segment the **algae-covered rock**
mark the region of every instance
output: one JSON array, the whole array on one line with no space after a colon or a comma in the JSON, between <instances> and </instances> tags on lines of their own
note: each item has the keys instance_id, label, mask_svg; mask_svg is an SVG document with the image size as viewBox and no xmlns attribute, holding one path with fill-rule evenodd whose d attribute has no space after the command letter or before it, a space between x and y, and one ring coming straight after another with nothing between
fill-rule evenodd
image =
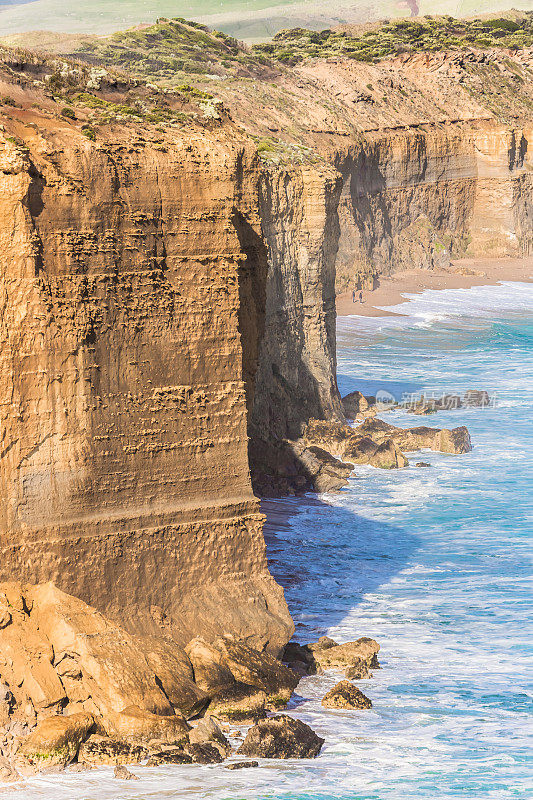
<instances>
[{"instance_id":1,"label":"algae-covered rock","mask_svg":"<svg viewBox=\"0 0 533 800\"><path fill-rule=\"evenodd\" d=\"M42 720L35 728L22 742L17 755L17 761L21 760L38 769L55 766L64 766L75 759L82 743L89 733L94 724L94 717L87 713L78 713L70 716L55 715Z\"/></svg>"},{"instance_id":2,"label":"algae-covered rock","mask_svg":"<svg viewBox=\"0 0 533 800\"><path fill-rule=\"evenodd\" d=\"M317 757L324 742L310 727L301 721L287 715L281 715L263 720L249 730L244 742L237 751L240 755L280 759L303 758L312 758Z\"/></svg>"},{"instance_id":3,"label":"algae-covered rock","mask_svg":"<svg viewBox=\"0 0 533 800\"><path fill-rule=\"evenodd\" d=\"M338 683L326 694L322 700L322 707L330 709L368 709L372 707L370 699L363 694L357 687L348 681L345 680Z\"/></svg>"}]
</instances>

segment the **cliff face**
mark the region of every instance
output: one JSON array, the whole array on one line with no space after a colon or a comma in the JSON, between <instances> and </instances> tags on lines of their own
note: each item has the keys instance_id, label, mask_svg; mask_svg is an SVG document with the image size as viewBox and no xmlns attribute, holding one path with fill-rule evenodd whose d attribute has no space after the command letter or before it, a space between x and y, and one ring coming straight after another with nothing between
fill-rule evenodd
<instances>
[{"instance_id":1,"label":"cliff face","mask_svg":"<svg viewBox=\"0 0 533 800\"><path fill-rule=\"evenodd\" d=\"M250 232L257 224L257 159L236 135L204 131L154 144L148 136L117 132L95 144L69 126L34 114L10 120L11 131L23 142L2 134L0 157L2 343L0 373L2 449L1 470L1 576L36 582L51 580L136 632L157 633L162 627L183 645L199 631L208 637L229 631L256 644L278 650L293 629L281 591L268 572L258 503L252 493L247 462L247 422L239 318L248 255L235 214L246 214Z\"/></svg>"},{"instance_id":2,"label":"cliff face","mask_svg":"<svg viewBox=\"0 0 533 800\"><path fill-rule=\"evenodd\" d=\"M279 72L275 81L220 82L220 94L234 121L204 91L185 86L177 101L185 111L175 115L164 92L155 93L153 112L145 109L152 89L136 86L138 106L124 104L134 89L116 79L99 93L92 72L83 94L74 94L66 67L37 82L38 63L24 79L19 63L0 79L0 92L15 98L3 111L0 157L1 356L0 577L36 583L49 580L100 610L134 634L167 634L183 645L199 633L209 639L226 632L277 652L293 629L281 591L268 572L256 493L280 493L308 488L316 459L304 456L299 438L309 419L343 420L335 373L335 297L336 287L367 285L384 273L405 267L447 265L452 254L518 254L532 249L531 66L523 54L455 56L437 54L373 64L330 59ZM190 96L200 98L205 118L190 110Z\"/></svg>"},{"instance_id":3,"label":"cliff face","mask_svg":"<svg viewBox=\"0 0 533 800\"><path fill-rule=\"evenodd\" d=\"M261 228L268 254L264 332L260 346L254 398L249 421L251 466L256 490L261 493L284 492L274 476L281 470L298 477L302 469L284 442L297 439L302 434L302 424L314 417L343 418L336 381L335 330L335 262L339 238L337 207L341 188L340 176L332 168L306 165L279 170L264 170L260 190Z\"/></svg>"},{"instance_id":4,"label":"cliff face","mask_svg":"<svg viewBox=\"0 0 533 800\"><path fill-rule=\"evenodd\" d=\"M343 195L339 209L342 230L337 267L338 287L354 285L370 288L380 275L414 267L430 269L436 266L449 266L451 257L465 255L494 257L527 255L531 247L531 173L528 161L531 152L527 129L502 125L493 119L469 123L462 121L435 126L429 125L402 130L368 133L363 144L339 156L338 165L344 179Z\"/></svg>"}]
</instances>

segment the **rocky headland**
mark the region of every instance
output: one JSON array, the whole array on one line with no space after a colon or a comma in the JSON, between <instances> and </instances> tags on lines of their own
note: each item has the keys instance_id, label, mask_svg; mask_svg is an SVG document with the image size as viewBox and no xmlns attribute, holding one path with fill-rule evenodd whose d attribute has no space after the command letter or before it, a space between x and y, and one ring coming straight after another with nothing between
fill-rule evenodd
<instances>
[{"instance_id":1,"label":"rocky headland","mask_svg":"<svg viewBox=\"0 0 533 800\"><path fill-rule=\"evenodd\" d=\"M335 306L337 292L373 286L384 275L414 267L446 269L453 257L520 256L532 253L532 15L524 14L472 28L456 22L455 40L444 50L439 26L380 28L371 41L352 31L282 33L268 46L250 50L229 38L180 21L161 20L153 27L78 42L56 38L46 51L5 46L0 53L1 356L0 653L3 777L10 780L31 770L104 763L215 763L232 750L220 725L253 724L238 752L245 757L316 757L323 740L294 718L268 716L286 705L301 676L320 669L342 669L350 679L367 678L380 648L373 640L286 647L294 628L281 590L268 571L258 496L341 489L357 464L401 469L410 451L428 448L458 455L472 448L467 428L397 427L379 418L376 400L356 393L342 400L336 385ZM363 708L371 701L344 680L324 702L330 707ZM412 412L423 415L440 410L423 401ZM391 36L404 43L400 50L383 45Z\"/></svg>"}]
</instances>

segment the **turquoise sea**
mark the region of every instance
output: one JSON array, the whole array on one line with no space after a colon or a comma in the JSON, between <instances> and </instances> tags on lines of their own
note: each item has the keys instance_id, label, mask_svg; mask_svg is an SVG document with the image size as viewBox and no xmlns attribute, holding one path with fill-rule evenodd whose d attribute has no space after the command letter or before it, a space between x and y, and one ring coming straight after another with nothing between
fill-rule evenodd
<instances>
[{"instance_id":1,"label":"turquoise sea","mask_svg":"<svg viewBox=\"0 0 533 800\"><path fill-rule=\"evenodd\" d=\"M532 650L531 539L533 528L532 477L533 431L533 284L505 283L495 287L424 292L394 310L406 316L369 319L346 317L338 320L338 376L342 394L355 389L374 394L382 388L399 397L405 392L463 392L468 389L487 389L494 401L488 408L447 411L423 419L421 423L442 427L469 426L474 447L470 454L457 456L425 452L414 456L406 470L384 471L359 466L348 488L336 494L272 502L267 535L271 569L282 584L297 626L297 640L310 641L325 633L342 642L369 635L381 642L381 667L371 680L355 682L374 701L372 710L356 712L324 711L319 700L340 676L327 674L302 680L290 710L327 738L320 758L303 762L263 762L258 769L228 772L221 766L132 768L142 780L128 783L113 780L111 770L36 779L8 795L23 800L108 800L182 798L308 800L339 798L354 800L522 800L533 797L533 769L531 761ZM420 418L399 411L383 417L405 427L421 424ZM419 459L431 463L428 469L413 466Z\"/></svg>"}]
</instances>

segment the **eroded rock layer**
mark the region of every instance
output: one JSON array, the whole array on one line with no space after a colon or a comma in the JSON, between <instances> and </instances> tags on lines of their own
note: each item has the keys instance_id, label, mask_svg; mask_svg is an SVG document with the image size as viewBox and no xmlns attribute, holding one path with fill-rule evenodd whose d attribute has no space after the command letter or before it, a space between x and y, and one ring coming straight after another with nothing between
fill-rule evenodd
<instances>
[{"instance_id":1,"label":"eroded rock layer","mask_svg":"<svg viewBox=\"0 0 533 800\"><path fill-rule=\"evenodd\" d=\"M368 64L340 58L310 60L291 68L267 62L255 66L254 80L217 81L218 98L199 85L159 86L102 68L11 51L1 52L0 209L1 402L0 505L1 577L37 583L49 580L97 608L134 635L169 636L183 646L199 635L207 643L228 632L256 647L278 652L293 630L282 593L268 572L256 493L274 494L343 485L353 460L393 468L406 463L390 430L383 441L368 435L353 444L344 464L337 463L319 441L302 439L311 419L345 425L335 374L335 292L340 287L366 285L384 272L411 266L447 266L450 256L530 253L532 224L531 189L531 50L416 54Z\"/></svg>"},{"instance_id":2,"label":"eroded rock layer","mask_svg":"<svg viewBox=\"0 0 533 800\"><path fill-rule=\"evenodd\" d=\"M3 134L0 147L0 239L2 320L0 358L2 454L0 475L2 560L1 577L38 582L50 580L138 632L157 633L164 627L183 645L199 631L209 637L229 630L261 647L281 648L292 628L282 593L268 573L258 504L252 493L247 463L247 423L239 323L241 279L247 260L234 216L239 206L247 215L247 228L257 227L257 163L251 150L234 135L174 135L166 147L118 133L95 143L68 126L33 113L11 127L24 144Z\"/></svg>"}]
</instances>

